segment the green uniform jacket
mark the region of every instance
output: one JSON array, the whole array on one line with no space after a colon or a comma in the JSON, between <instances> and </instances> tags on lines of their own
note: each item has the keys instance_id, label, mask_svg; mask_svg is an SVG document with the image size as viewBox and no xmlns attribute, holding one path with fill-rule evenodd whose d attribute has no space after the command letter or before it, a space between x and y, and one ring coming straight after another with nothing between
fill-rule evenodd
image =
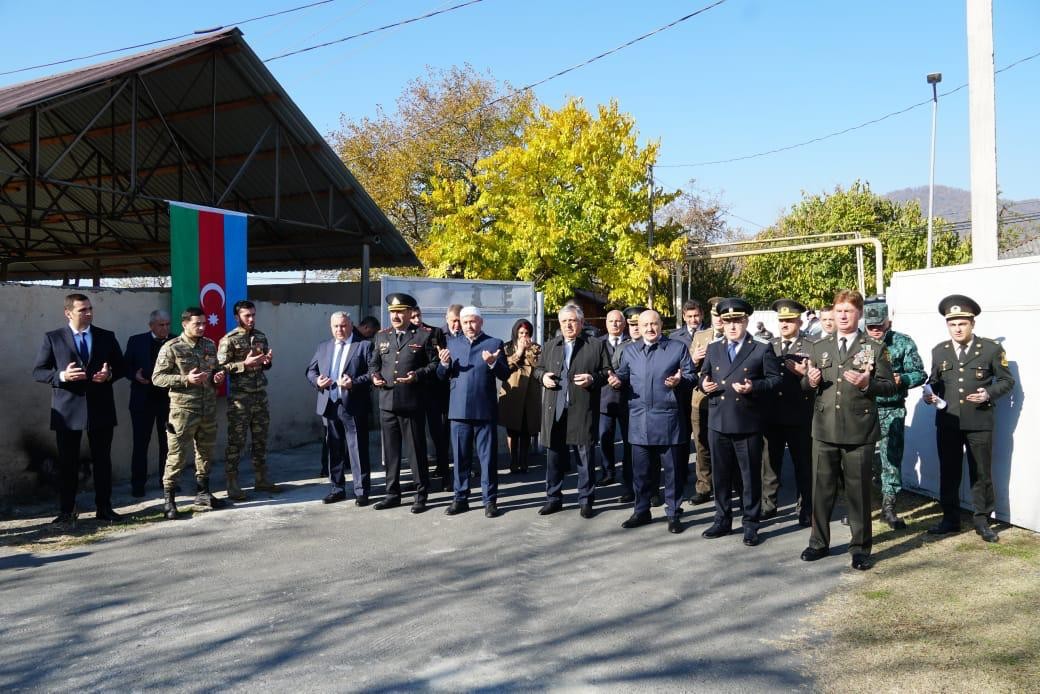
<instances>
[{"instance_id":1,"label":"green uniform jacket","mask_svg":"<svg viewBox=\"0 0 1040 694\"><path fill-rule=\"evenodd\" d=\"M263 368L247 369L244 361L254 346L266 353L269 349L269 344L265 334L255 329L250 332L241 327L237 327L220 339L217 349L217 362L228 370L232 392L249 393L265 391L267 384L267 379L265 372L271 366L265 364Z\"/></svg>"},{"instance_id":2,"label":"green uniform jacket","mask_svg":"<svg viewBox=\"0 0 1040 694\"><path fill-rule=\"evenodd\" d=\"M883 337L882 341L887 349L893 373L899 375L900 381L897 386L898 390L895 395L886 397L879 396L876 400L879 407L886 408L902 408L905 404L905 399L909 389L922 385L927 377L926 371L916 345L908 335L889 329Z\"/></svg>"},{"instance_id":3,"label":"green uniform jacket","mask_svg":"<svg viewBox=\"0 0 1040 694\"><path fill-rule=\"evenodd\" d=\"M948 401L947 407L936 412L936 426L969 431L986 431L994 429L994 401L1008 394L1014 387L1015 381L1009 370L1005 351L1000 344L990 339L974 336L971 348L963 363L959 361L952 341L945 341L935 346L932 351L932 368L928 381L936 395ZM990 397L989 401L977 404L966 401L964 397L971 394L981 387L985 388Z\"/></svg>"},{"instance_id":4,"label":"green uniform jacket","mask_svg":"<svg viewBox=\"0 0 1040 694\"><path fill-rule=\"evenodd\" d=\"M152 376L153 385L169 389L171 409L179 409L197 412L212 411L216 404L215 391L212 385L213 375L219 371L216 346L212 340L202 337L193 343L186 335L182 334L164 344L158 354ZM200 386L192 385L188 382L187 375L195 368L210 373L209 383Z\"/></svg>"},{"instance_id":5,"label":"green uniform jacket","mask_svg":"<svg viewBox=\"0 0 1040 694\"><path fill-rule=\"evenodd\" d=\"M880 439L880 429L875 398L879 396L891 396L897 392L888 355L884 345L859 331L848 346L845 361L838 362L839 341L837 335L826 337L811 345L809 351L811 360L822 372L820 384L816 389L812 433L814 439L840 445L859 445L876 442ZM861 370L869 366L871 375L866 390L862 391L845 381L842 375L846 370ZM813 390L806 377L802 379L802 389Z\"/></svg>"}]
</instances>

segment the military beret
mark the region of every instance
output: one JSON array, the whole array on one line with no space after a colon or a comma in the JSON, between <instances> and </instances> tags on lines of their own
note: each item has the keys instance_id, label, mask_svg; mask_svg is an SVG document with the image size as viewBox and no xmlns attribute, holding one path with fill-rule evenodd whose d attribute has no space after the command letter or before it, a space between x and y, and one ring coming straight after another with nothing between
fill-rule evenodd
<instances>
[{"instance_id":1,"label":"military beret","mask_svg":"<svg viewBox=\"0 0 1040 694\"><path fill-rule=\"evenodd\" d=\"M948 320L960 318L973 318L981 313L981 307L973 300L969 297L955 294L947 296L941 300L938 307L939 313Z\"/></svg>"},{"instance_id":2,"label":"military beret","mask_svg":"<svg viewBox=\"0 0 1040 694\"><path fill-rule=\"evenodd\" d=\"M389 311L398 311L416 308L417 304L416 300L411 296L404 293L395 293L387 296L386 299L387 306Z\"/></svg>"},{"instance_id":3,"label":"military beret","mask_svg":"<svg viewBox=\"0 0 1040 694\"><path fill-rule=\"evenodd\" d=\"M643 312L647 310L645 307L637 306L630 306L625 308L622 312L628 324L634 325L638 323L639 315Z\"/></svg>"},{"instance_id":4,"label":"military beret","mask_svg":"<svg viewBox=\"0 0 1040 694\"><path fill-rule=\"evenodd\" d=\"M800 303L794 300L786 298L782 298L773 302L771 306L771 310L776 311L778 319L783 320L800 318L801 314L806 311L806 307Z\"/></svg>"},{"instance_id":5,"label":"military beret","mask_svg":"<svg viewBox=\"0 0 1040 694\"><path fill-rule=\"evenodd\" d=\"M744 318L750 316L754 310L752 306L746 301L740 298L732 297L721 300L716 307L717 315L721 318Z\"/></svg>"}]
</instances>

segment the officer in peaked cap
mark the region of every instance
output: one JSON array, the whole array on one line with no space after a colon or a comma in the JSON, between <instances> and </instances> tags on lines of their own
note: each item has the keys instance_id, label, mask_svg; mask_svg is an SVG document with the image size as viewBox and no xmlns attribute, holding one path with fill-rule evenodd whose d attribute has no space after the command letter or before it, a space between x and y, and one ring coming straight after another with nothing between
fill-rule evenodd
<instances>
[{"instance_id":1,"label":"officer in peaked cap","mask_svg":"<svg viewBox=\"0 0 1040 694\"><path fill-rule=\"evenodd\" d=\"M924 395L925 402L936 405L943 398L945 407L936 411L937 440L940 468L940 502L943 512L943 520L928 531L934 535L960 531L959 489L962 477L962 459L966 448L973 506L973 524L977 533L987 542L995 542L999 539L988 523L994 507L994 493L991 474L992 456L992 433L994 426L994 401L1008 394L1015 385L1003 347L996 341L974 335L975 316L982 312L975 300L963 295L950 295L941 300L937 310L944 316L951 339L937 344L932 351L932 366L928 382L935 395Z\"/></svg>"},{"instance_id":2,"label":"officer in peaked cap","mask_svg":"<svg viewBox=\"0 0 1040 694\"><path fill-rule=\"evenodd\" d=\"M435 377L438 359L430 328L411 324L412 313L418 304L413 297L404 293L393 293L386 297L391 326L374 335L369 367L373 385L378 389L383 455L386 471L386 496L373 507L378 510L396 507L401 504L400 471L403 441L411 444L409 460L416 491L411 513L420 513L426 510L429 482L425 428L426 384Z\"/></svg>"}]
</instances>

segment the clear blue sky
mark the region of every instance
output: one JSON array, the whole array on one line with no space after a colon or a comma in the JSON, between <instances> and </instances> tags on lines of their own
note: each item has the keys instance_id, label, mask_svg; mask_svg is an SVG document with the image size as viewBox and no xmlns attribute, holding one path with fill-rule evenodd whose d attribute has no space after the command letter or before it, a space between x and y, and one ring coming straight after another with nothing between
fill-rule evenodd
<instances>
[{"instance_id":1,"label":"clear blue sky","mask_svg":"<svg viewBox=\"0 0 1040 694\"><path fill-rule=\"evenodd\" d=\"M737 217L729 221L750 231L770 223L806 191L819 192L863 178L879 193L927 183L930 124L929 105L843 136L775 155L722 165L676 168L667 165L725 159L780 147L843 129L930 98L925 74L942 71L944 90L967 82L964 0L833 2L728 0L725 4L654 37L536 89L539 100L556 107L568 96L581 96L589 106L614 98L635 117L643 140L660 139L659 180L676 187L696 178L696 188L719 195ZM271 63L271 70L322 133L336 128L341 113L353 118L373 114L379 103L390 109L407 81L434 67L468 63L516 86L536 81L708 4L708 0L486 0L479 4L373 36ZM302 4L305 0L137 2L110 0L104 4L0 2L5 37L0 46L0 66L10 69L179 34ZM325 6L243 26L246 39L262 58L456 4L461 0L339 0ZM1040 196L1040 117L1040 58L997 76L998 175L1003 196L1016 199ZM997 68L1040 51L1040 3L1030 0L994 0L994 37ZM936 183L968 188L967 89L940 100ZM50 73L53 69L0 78L3 85Z\"/></svg>"}]
</instances>

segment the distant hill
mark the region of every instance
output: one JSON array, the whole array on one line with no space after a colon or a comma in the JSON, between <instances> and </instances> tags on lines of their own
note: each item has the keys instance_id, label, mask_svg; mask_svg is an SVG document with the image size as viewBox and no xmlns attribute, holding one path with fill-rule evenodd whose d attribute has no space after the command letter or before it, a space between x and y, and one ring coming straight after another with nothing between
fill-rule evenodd
<instances>
[{"instance_id":1,"label":"distant hill","mask_svg":"<svg viewBox=\"0 0 1040 694\"><path fill-rule=\"evenodd\" d=\"M971 200L970 191L941 185L936 185L933 199L935 216L954 222L970 219ZM881 197L898 202L918 200L923 214L927 215L928 191L927 185L918 187L906 188L886 193ZM1019 214L1033 214L1040 213L1040 199L1034 198L1019 201L1000 199L998 203Z\"/></svg>"}]
</instances>

